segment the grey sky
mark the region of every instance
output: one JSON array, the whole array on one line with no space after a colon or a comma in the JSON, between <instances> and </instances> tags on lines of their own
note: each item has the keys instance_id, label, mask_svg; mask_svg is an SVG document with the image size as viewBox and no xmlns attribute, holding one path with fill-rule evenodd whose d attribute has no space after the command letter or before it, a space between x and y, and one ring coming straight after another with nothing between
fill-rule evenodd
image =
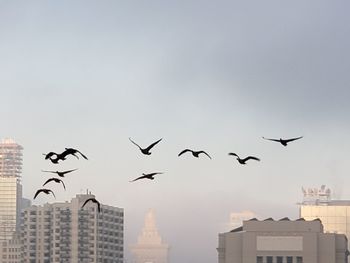
<instances>
[{"instance_id":1,"label":"grey sky","mask_svg":"<svg viewBox=\"0 0 350 263\"><path fill-rule=\"evenodd\" d=\"M155 209L161 234L172 246L172 263L216 262L217 232L224 231L230 212L248 209L267 217L298 217L296 204L301 198L301 186L316 186L326 184L333 189L338 197L349 198L347 160L350 144L348 140L350 115L349 97L350 41L349 1L181 1L56 1L0 1L0 100L1 122L0 137L12 137L24 146L24 194L30 198L47 176L40 169L57 168L42 160L41 153L69 146L79 148L90 157L89 161L68 160L61 168L80 168L77 173L67 178L67 192L56 190L59 201L69 199L75 194L88 188L104 203L124 207L126 214L126 244L134 242L142 226L145 212L151 207ZM193 159L188 156L177 157L178 152L187 147L207 150L214 160ZM262 140L260 136L273 137L292 137L302 135L306 137L287 148ZM143 146L164 137L150 157L141 156L137 148L128 141L129 136ZM249 163L244 168L226 154L230 151L261 157L262 161ZM165 171L155 182L128 183L142 172ZM44 198L34 203L46 202Z\"/></svg>"}]
</instances>

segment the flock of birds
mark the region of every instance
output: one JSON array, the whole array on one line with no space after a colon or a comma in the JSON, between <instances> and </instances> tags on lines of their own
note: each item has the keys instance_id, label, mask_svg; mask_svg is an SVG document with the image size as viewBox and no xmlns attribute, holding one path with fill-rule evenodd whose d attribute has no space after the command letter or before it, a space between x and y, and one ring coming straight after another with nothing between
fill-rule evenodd
<instances>
[{"instance_id":1,"label":"flock of birds","mask_svg":"<svg viewBox=\"0 0 350 263\"><path fill-rule=\"evenodd\" d=\"M66 160L66 157L71 155L79 159L78 154L85 159L88 160L86 156L78 150L73 148L65 148L65 150L61 153L50 152L46 154L42 154L45 156L45 160L50 160L53 164L57 164L62 161ZM147 155L151 155L151 149L163 139L160 139L151 144L147 147L143 148L140 146L130 138L129 139L132 143L138 147L142 154ZM260 161L259 157L252 156L248 156L244 158L240 158L238 154L231 152L227 154L230 156L235 156L237 160L240 164L245 165L247 161L251 160ZM200 154L204 154L210 159L212 159L210 155L206 152L202 150L197 151L190 149L185 149L178 154L179 157L184 154L188 152L192 153L194 157L198 158ZM136 178L129 182L134 182L139 180L144 179L154 180L156 175L163 174L162 172L155 172L151 173L142 173L142 176ZM262 137L263 139L272 141L277 142L283 145L283 146L287 146L290 142L303 138L303 136L289 139L274 139ZM64 178L66 174L76 171L78 169L71 169L73 170L59 171L53 171L41 170L44 172L56 174L60 177ZM40 193L48 194L52 194L55 198L54 192L50 189L46 188L42 188L37 190L34 196L34 200ZM65 185L62 179L56 177L52 177L47 180L43 185L44 186L51 182L60 183L62 184L64 189L66 189ZM89 202L97 203L99 213L101 211L100 202L94 198L89 198L84 201L82 208Z\"/></svg>"}]
</instances>

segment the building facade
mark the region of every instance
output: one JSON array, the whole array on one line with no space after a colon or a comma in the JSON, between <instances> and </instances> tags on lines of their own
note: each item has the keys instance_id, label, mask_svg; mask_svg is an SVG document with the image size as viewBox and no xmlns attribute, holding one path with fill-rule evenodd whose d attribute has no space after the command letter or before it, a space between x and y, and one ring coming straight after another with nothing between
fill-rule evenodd
<instances>
[{"instance_id":1,"label":"building facade","mask_svg":"<svg viewBox=\"0 0 350 263\"><path fill-rule=\"evenodd\" d=\"M39 262L43 263L66 262L88 263L89 262L100 263L123 263L124 253L123 249L124 245L124 214L123 209L101 204L101 212L98 212L97 205L91 202L87 203L83 209L82 206L86 199L94 197L92 194L79 194L69 202L48 204L41 206L32 206L22 211L21 226L21 237L22 251L21 258L23 263L30 263Z\"/></svg>"},{"instance_id":2,"label":"building facade","mask_svg":"<svg viewBox=\"0 0 350 263\"><path fill-rule=\"evenodd\" d=\"M291 221L287 218L276 221L270 218L263 221L259 221L254 218L243 222L243 226L226 233L219 234L218 257L218 263L347 263L348 250L347 249L347 239L345 235L332 233L324 233L322 224L320 220L306 221L302 219Z\"/></svg>"},{"instance_id":3,"label":"building facade","mask_svg":"<svg viewBox=\"0 0 350 263\"><path fill-rule=\"evenodd\" d=\"M306 220L320 219L324 227L324 232L334 233L345 234L349 240L350 236L350 200L331 200L331 191L324 186L321 186L321 188L315 188L303 189L304 196L303 201L300 205L299 212L300 216Z\"/></svg>"},{"instance_id":4,"label":"building facade","mask_svg":"<svg viewBox=\"0 0 350 263\"><path fill-rule=\"evenodd\" d=\"M133 255L133 263L169 263L169 249L170 249L169 245L164 243L160 235L159 234L156 226L155 215L154 211L151 208L147 213L145 217L145 221L143 229L141 234L138 238L137 244L131 246L131 251Z\"/></svg>"},{"instance_id":5,"label":"building facade","mask_svg":"<svg viewBox=\"0 0 350 263\"><path fill-rule=\"evenodd\" d=\"M0 142L0 242L2 241L11 239L15 231L19 230L22 195L22 186L20 182L22 167L22 147L14 141L10 139L5 139Z\"/></svg>"}]
</instances>

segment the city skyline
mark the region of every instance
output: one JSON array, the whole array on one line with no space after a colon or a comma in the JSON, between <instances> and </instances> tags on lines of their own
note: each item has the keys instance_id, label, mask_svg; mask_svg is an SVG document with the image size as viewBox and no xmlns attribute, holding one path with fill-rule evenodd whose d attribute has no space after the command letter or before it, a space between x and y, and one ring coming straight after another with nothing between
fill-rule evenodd
<instances>
[{"instance_id":1,"label":"city skyline","mask_svg":"<svg viewBox=\"0 0 350 263\"><path fill-rule=\"evenodd\" d=\"M33 204L68 200L77 193L90 189L101 202L125 208L125 245L133 242L142 226L142 217L151 206L161 219L157 228L172 246L172 263L216 262L217 233L227 231L228 216L233 211L250 210L264 218L298 218L298 202L302 200L301 186L312 187L326 184L338 199L350 199L350 192L347 188L347 160L350 144L347 139L350 130L349 75L350 19L346 12L350 4L344 1L333 3L315 1L286 3L270 1L248 3L241 1L200 2L192 0L171 3L158 1L144 2L61 2L53 1L29 3L0 1L0 49L1 123L0 138L12 137L24 147L22 180L24 197L31 198L49 175L40 171L55 169L79 169L65 177L66 191L62 191L62 185L52 186L58 198L39 196ZM44 160L42 153L62 150L66 147L76 147L89 157L89 161L69 159L58 167ZM177 154L185 148L204 149L213 158L178 158ZM243 166L228 156L228 152L257 156L262 160ZM145 156L129 141L129 137L144 146L163 138L150 156ZM263 140L262 136L269 138L283 138L304 137L286 147ZM165 172L154 180L128 183L134 178L155 171ZM174 231L175 223L182 231Z\"/></svg>"}]
</instances>

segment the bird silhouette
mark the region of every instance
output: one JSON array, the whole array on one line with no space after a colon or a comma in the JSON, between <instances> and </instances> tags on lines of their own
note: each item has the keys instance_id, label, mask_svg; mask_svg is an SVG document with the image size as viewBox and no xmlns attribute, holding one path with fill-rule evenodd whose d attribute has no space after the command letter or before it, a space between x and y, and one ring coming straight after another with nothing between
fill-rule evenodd
<instances>
[{"instance_id":1,"label":"bird silhouette","mask_svg":"<svg viewBox=\"0 0 350 263\"><path fill-rule=\"evenodd\" d=\"M157 144L162 140L162 138L148 146L149 147L143 148L142 148L130 138L129 139L130 141L138 147L143 154L147 155L151 155L151 154L150 150Z\"/></svg>"},{"instance_id":2,"label":"bird silhouette","mask_svg":"<svg viewBox=\"0 0 350 263\"><path fill-rule=\"evenodd\" d=\"M52 194L56 199L55 195L52 190L48 189L39 189L35 194L34 199L42 192L46 194L48 194L52 193Z\"/></svg>"},{"instance_id":3,"label":"bird silhouette","mask_svg":"<svg viewBox=\"0 0 350 263\"><path fill-rule=\"evenodd\" d=\"M303 136L300 136L300 137L288 139L281 139L283 138L278 139L274 139L262 137L263 139L277 142L281 143L283 146L287 146L288 143L299 139L303 138Z\"/></svg>"},{"instance_id":4,"label":"bird silhouette","mask_svg":"<svg viewBox=\"0 0 350 263\"><path fill-rule=\"evenodd\" d=\"M142 173L143 176L141 176L129 182L133 182L141 179L148 179L152 180L156 179L153 177L158 174L164 174L160 172L156 172L154 173L150 173L148 174Z\"/></svg>"},{"instance_id":5,"label":"bird silhouette","mask_svg":"<svg viewBox=\"0 0 350 263\"><path fill-rule=\"evenodd\" d=\"M56 182L57 183L62 183L63 186L66 191L66 188L64 182L60 179L58 178L51 178L47 180L43 185L44 186L48 183L52 181Z\"/></svg>"},{"instance_id":6,"label":"bird silhouette","mask_svg":"<svg viewBox=\"0 0 350 263\"><path fill-rule=\"evenodd\" d=\"M236 156L239 163L245 165L248 160L253 160L260 161L260 159L258 158L253 156L249 156L243 159L240 158L237 154L233 153L228 153L228 155L235 156Z\"/></svg>"},{"instance_id":7,"label":"bird silhouette","mask_svg":"<svg viewBox=\"0 0 350 263\"><path fill-rule=\"evenodd\" d=\"M198 158L200 156L198 155L202 153L206 155L211 159L212 159L209 155L209 154L204 151L195 151L188 149L186 149L184 150L177 155L180 156L185 153L187 152L191 152L193 156Z\"/></svg>"},{"instance_id":8,"label":"bird silhouette","mask_svg":"<svg viewBox=\"0 0 350 263\"><path fill-rule=\"evenodd\" d=\"M75 154L79 153L84 159L88 160L88 158L82 153L78 150L73 148L65 148L65 151L63 152L59 155L60 159L64 160L67 155L72 155L76 157L78 159L80 158Z\"/></svg>"},{"instance_id":9,"label":"bird silhouette","mask_svg":"<svg viewBox=\"0 0 350 263\"><path fill-rule=\"evenodd\" d=\"M50 171L42 170L42 172L53 173L54 173L61 177L64 177L64 175L77 170L79 169L72 169L74 170L61 171L63 172L57 171Z\"/></svg>"},{"instance_id":10,"label":"bird silhouette","mask_svg":"<svg viewBox=\"0 0 350 263\"><path fill-rule=\"evenodd\" d=\"M101 208L100 210L100 205L99 201L98 201L94 198L88 198L84 203L81 208L83 208L87 203L91 201L92 202L96 203L98 206L98 212L100 212Z\"/></svg>"}]
</instances>

